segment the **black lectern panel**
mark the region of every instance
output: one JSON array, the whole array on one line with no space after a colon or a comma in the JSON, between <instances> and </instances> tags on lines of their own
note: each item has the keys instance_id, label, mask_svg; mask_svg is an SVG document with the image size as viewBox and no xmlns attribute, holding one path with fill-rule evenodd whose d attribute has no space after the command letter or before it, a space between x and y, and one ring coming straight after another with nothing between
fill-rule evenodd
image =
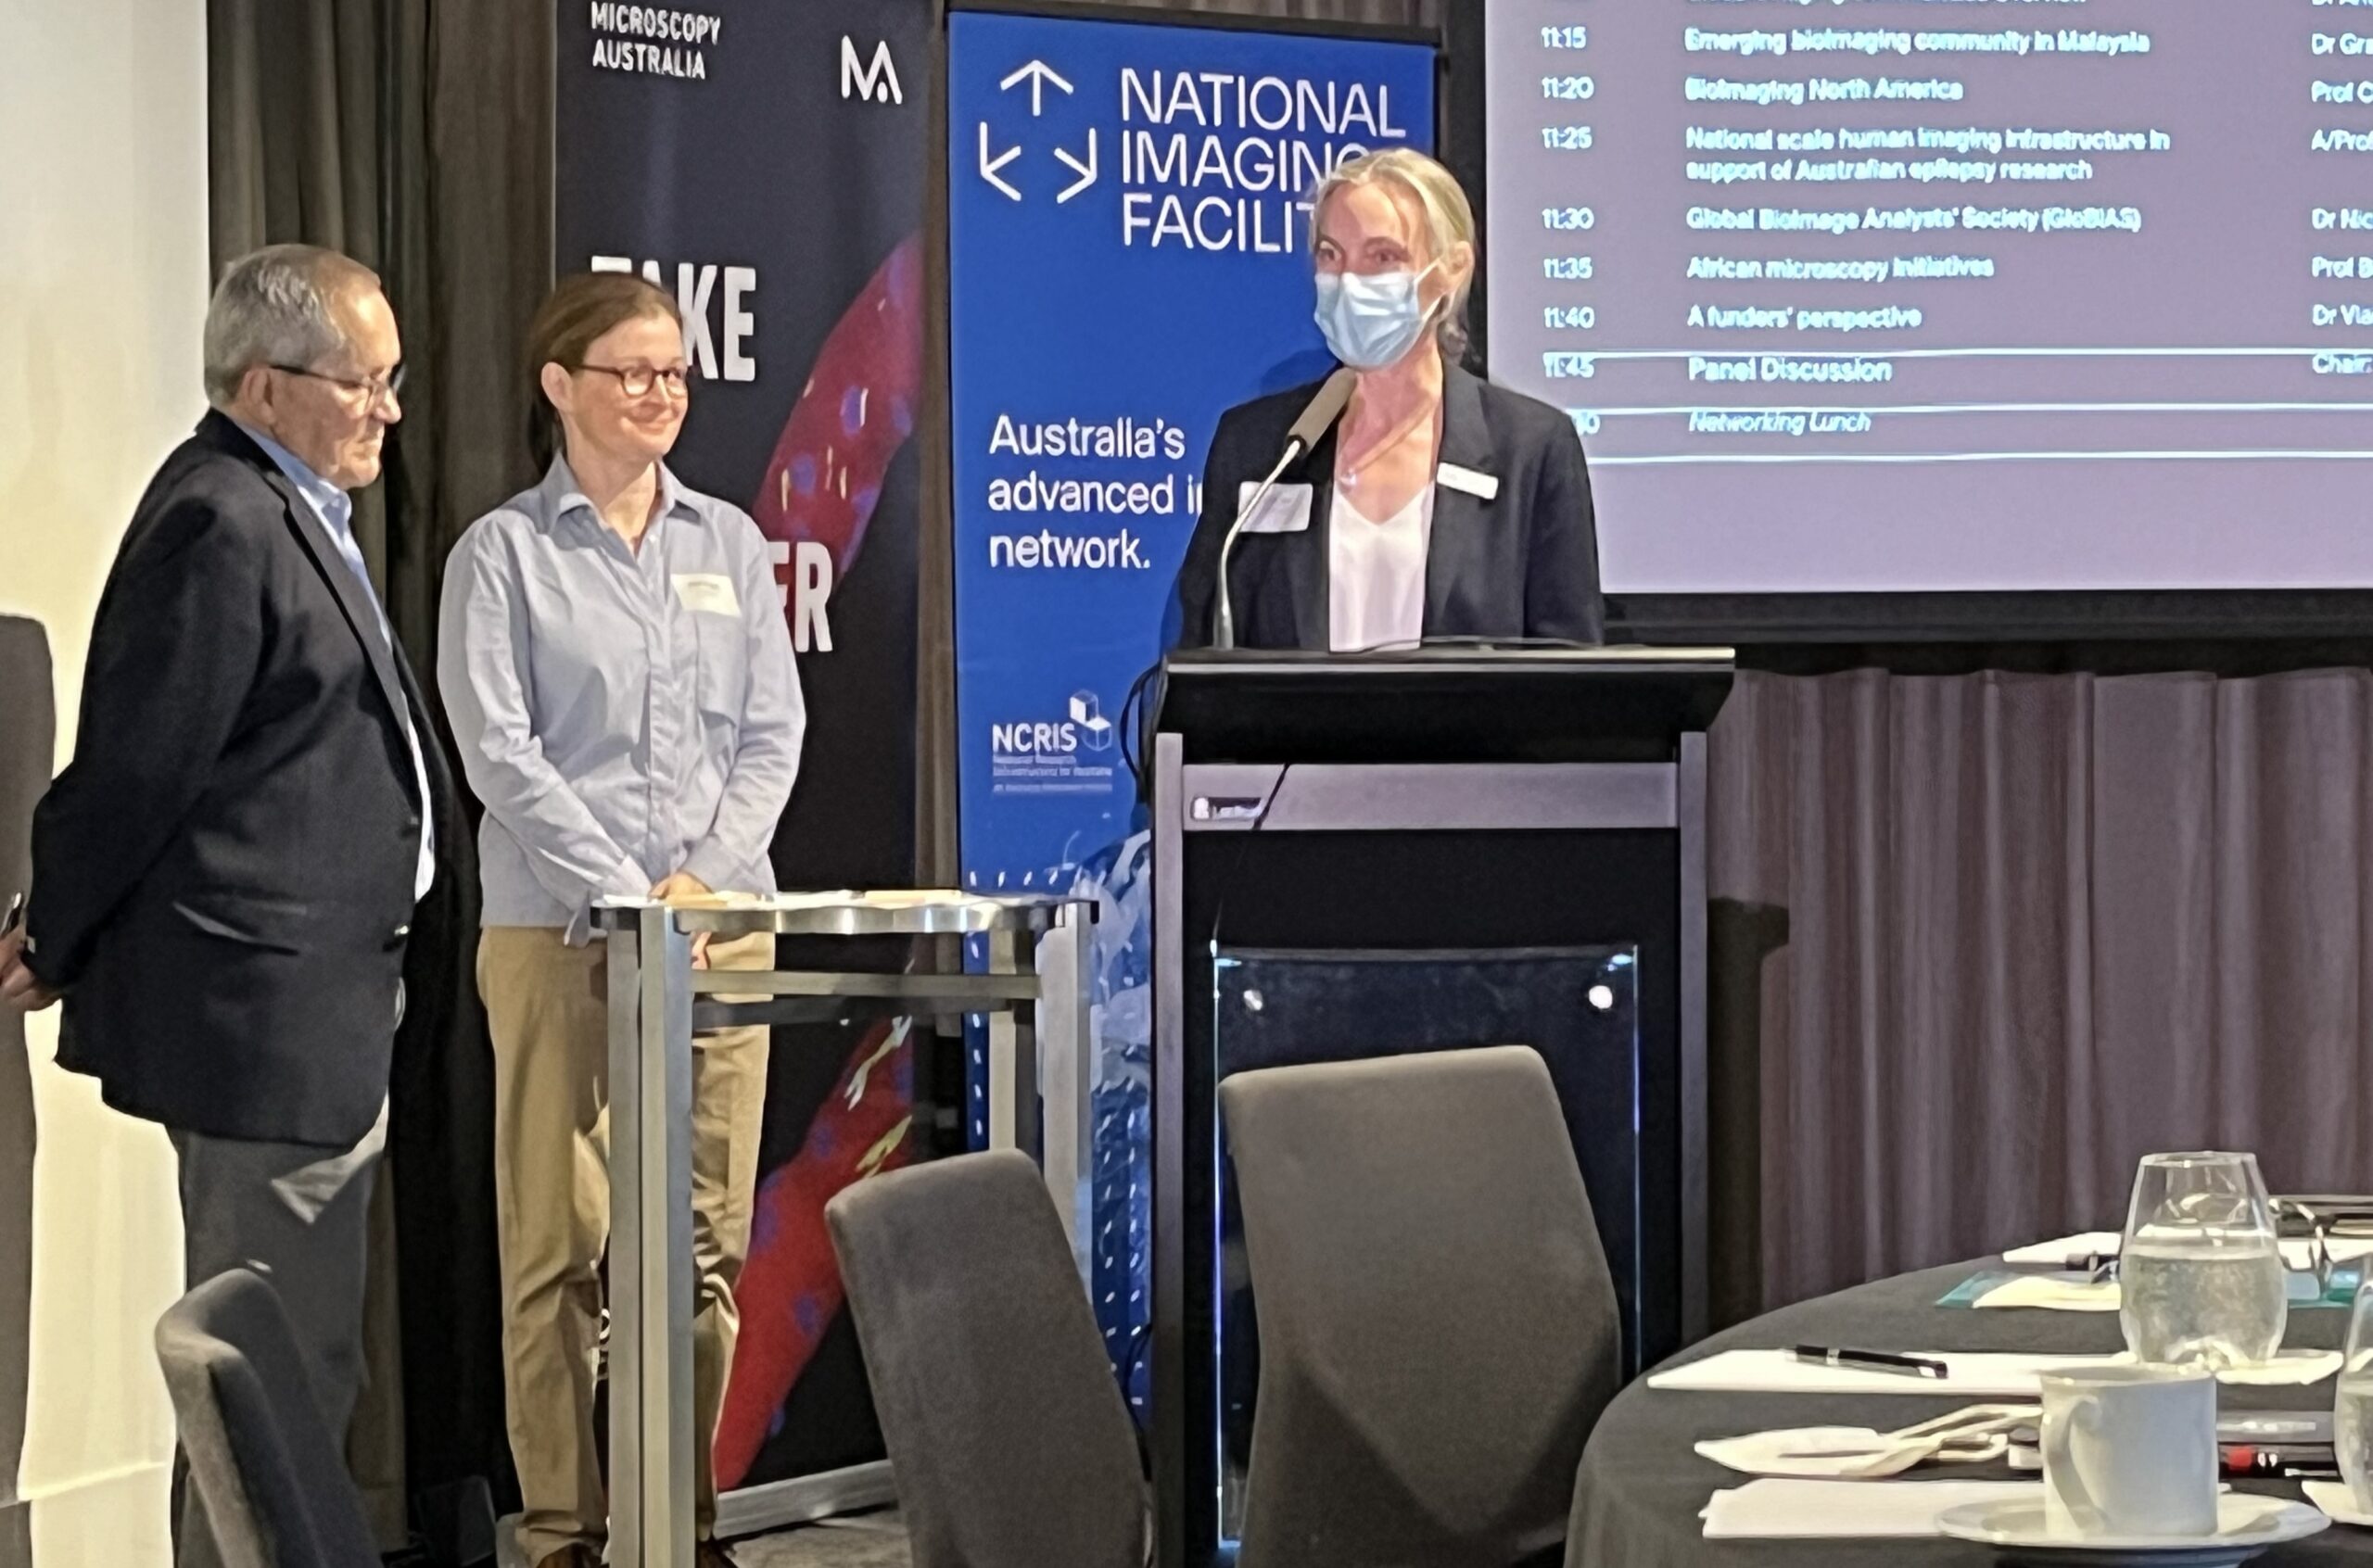
<instances>
[{"instance_id":1,"label":"black lectern panel","mask_svg":"<svg viewBox=\"0 0 2373 1568\"><path fill-rule=\"evenodd\" d=\"M1393 655L1192 654L1169 661L1149 757L1155 868L1155 1425L1160 1562L1167 1568L1204 1568L1232 1560L1228 1528L1240 1503L1257 1349L1257 1283L1232 1250L1216 1084L1232 1070L1494 1043L1532 1044L1548 1056L1622 1305L1626 1363L1635 1370L1681 1347L1698 1328L1704 1303L1704 734L1731 684L1729 655L1707 651L1426 651ZM1548 1005L1526 1008L1516 994L1528 984L1553 993ZM1597 994L1624 1028L1590 1016Z\"/></svg>"},{"instance_id":2,"label":"black lectern panel","mask_svg":"<svg viewBox=\"0 0 2373 1568\"><path fill-rule=\"evenodd\" d=\"M1170 656L1157 727L1184 737L1186 762L1438 762L1670 761L1678 733L1707 728L1727 695L1732 678L1729 658L1696 650L1439 650L1350 655L1198 651Z\"/></svg>"},{"instance_id":3,"label":"black lectern panel","mask_svg":"<svg viewBox=\"0 0 2373 1568\"><path fill-rule=\"evenodd\" d=\"M1187 952L1183 1099L1185 1146L1200 1152L1219 1146L1216 1086L1225 1072L1262 1065L1398 1054L1419 1043L1390 1032L1351 1050L1339 1033L1348 1007L1293 1050L1265 1040L1263 1059L1250 1060L1227 1036L1215 966L1236 952L1283 949L1369 957L1456 950L1516 954L1553 946L1618 947L1638 954L1633 997L1640 1048L1623 1076L1637 1078L1633 1101L1612 1104L1568 1073L1558 1085L1568 1124L1590 1148L1581 1162L1624 1313L1627 1371L1635 1372L1680 1348L1679 1137L1673 1041L1678 1024L1675 846L1670 832L1552 834L1301 832L1223 835L1212 854L1188 857L1183 913ZM1226 1545L1225 1507L1238 1469L1224 1449L1231 1426L1242 1436L1247 1410L1231 1413L1224 1344L1249 1332L1227 1318L1219 1259L1199 1241L1186 1259L1187 1423L1199 1459L1209 1432L1224 1440L1212 1483L1189 1491L1190 1515L1200 1536ZM1218 1162L1199 1157L1186 1161L1182 1192L1191 1239L1225 1232ZM1431 1044L1545 1043L1471 1038Z\"/></svg>"},{"instance_id":4,"label":"black lectern panel","mask_svg":"<svg viewBox=\"0 0 2373 1568\"><path fill-rule=\"evenodd\" d=\"M1372 1058L1521 1042L1538 1053L1548 1069L1591 1198L1594 1220L1618 1283L1618 1306L1628 1345L1637 1340L1641 1182L1637 1157L1639 954L1620 943L1521 949L1274 949L1220 944L1214 947L1214 1079L1282 1064ZM1220 1534L1225 1541L1241 1534L1260 1377L1258 1314L1227 1128L1217 1126L1220 1225L1215 1238L1217 1394L1222 1435ZM1460 1192L1468 1174L1454 1167L1434 1173L1443 1191Z\"/></svg>"}]
</instances>

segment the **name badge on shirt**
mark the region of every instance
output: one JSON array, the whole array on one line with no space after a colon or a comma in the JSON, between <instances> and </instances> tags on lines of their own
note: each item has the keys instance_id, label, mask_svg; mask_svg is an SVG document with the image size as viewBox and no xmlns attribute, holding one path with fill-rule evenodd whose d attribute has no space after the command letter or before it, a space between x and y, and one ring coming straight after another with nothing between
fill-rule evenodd
<instances>
[{"instance_id":1,"label":"name badge on shirt","mask_svg":"<svg viewBox=\"0 0 2373 1568\"><path fill-rule=\"evenodd\" d=\"M1454 463L1440 462L1436 470L1439 484L1486 500L1494 499L1499 487L1499 478Z\"/></svg>"},{"instance_id":2,"label":"name badge on shirt","mask_svg":"<svg viewBox=\"0 0 2373 1568\"><path fill-rule=\"evenodd\" d=\"M1310 527L1314 488L1310 483L1283 483L1273 486L1256 512L1245 519L1240 531L1245 534L1288 534L1307 531ZM1257 482L1247 481L1239 484L1238 511L1250 501L1260 487Z\"/></svg>"},{"instance_id":3,"label":"name badge on shirt","mask_svg":"<svg viewBox=\"0 0 2373 1568\"><path fill-rule=\"evenodd\" d=\"M672 580L679 601L689 611L737 617L741 611L731 577L722 574L675 574Z\"/></svg>"}]
</instances>

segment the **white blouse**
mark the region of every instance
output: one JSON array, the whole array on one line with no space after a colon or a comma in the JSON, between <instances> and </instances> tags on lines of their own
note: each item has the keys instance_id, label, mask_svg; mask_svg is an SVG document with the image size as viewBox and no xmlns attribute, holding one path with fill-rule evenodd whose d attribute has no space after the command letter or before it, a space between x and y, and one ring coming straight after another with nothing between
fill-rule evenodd
<instances>
[{"instance_id":1,"label":"white blouse","mask_svg":"<svg viewBox=\"0 0 2373 1568\"><path fill-rule=\"evenodd\" d=\"M1415 642L1422 636L1426 596L1426 569L1436 491L1430 483L1396 513L1381 522L1365 517L1339 489L1334 492L1329 529L1329 648L1337 651L1359 651L1387 644Z\"/></svg>"}]
</instances>

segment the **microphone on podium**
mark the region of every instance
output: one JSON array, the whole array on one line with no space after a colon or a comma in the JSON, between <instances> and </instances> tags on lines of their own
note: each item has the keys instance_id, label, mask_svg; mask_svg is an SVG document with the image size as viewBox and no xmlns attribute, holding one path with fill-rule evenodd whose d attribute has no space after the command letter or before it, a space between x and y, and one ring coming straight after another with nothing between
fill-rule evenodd
<instances>
[{"instance_id":1,"label":"microphone on podium","mask_svg":"<svg viewBox=\"0 0 2373 1568\"><path fill-rule=\"evenodd\" d=\"M1227 574L1228 562L1234 542L1286 468L1307 455L1345 410L1355 385L1355 373L1348 367L1339 367L1326 380L1289 429L1281 457L1238 512L1224 538L1220 552L1211 646L1225 651L1235 647L1235 630Z\"/></svg>"}]
</instances>

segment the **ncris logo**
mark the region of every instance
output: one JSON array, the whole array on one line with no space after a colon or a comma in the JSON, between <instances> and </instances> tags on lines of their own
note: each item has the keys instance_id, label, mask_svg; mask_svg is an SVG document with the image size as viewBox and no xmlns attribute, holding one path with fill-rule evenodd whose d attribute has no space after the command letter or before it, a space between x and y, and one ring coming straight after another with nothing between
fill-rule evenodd
<instances>
[{"instance_id":1,"label":"ncris logo","mask_svg":"<svg viewBox=\"0 0 2373 1568\"><path fill-rule=\"evenodd\" d=\"M1022 721L994 724L991 727L991 754L999 759L1063 758L1109 751L1114 743L1114 725L1100 714L1100 700L1093 690L1074 692L1067 702L1065 716L1058 720Z\"/></svg>"}]
</instances>

